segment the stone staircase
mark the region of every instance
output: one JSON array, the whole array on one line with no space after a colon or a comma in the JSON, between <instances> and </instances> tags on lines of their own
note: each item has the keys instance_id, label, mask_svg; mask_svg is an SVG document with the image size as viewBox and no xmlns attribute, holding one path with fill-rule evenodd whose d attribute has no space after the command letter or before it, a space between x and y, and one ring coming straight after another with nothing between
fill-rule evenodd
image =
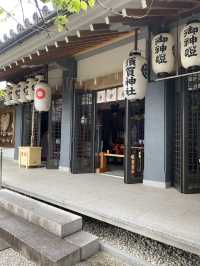
<instances>
[{"instance_id":1,"label":"stone staircase","mask_svg":"<svg viewBox=\"0 0 200 266\"><path fill-rule=\"evenodd\" d=\"M70 266L88 258L99 251L99 243L97 237L94 236L86 232L82 231L82 218L79 216L27 197L11 191L4 189L0 191L0 237L9 243L11 247L18 251L26 257L34 261L39 265L52 266Z\"/></svg>"}]
</instances>

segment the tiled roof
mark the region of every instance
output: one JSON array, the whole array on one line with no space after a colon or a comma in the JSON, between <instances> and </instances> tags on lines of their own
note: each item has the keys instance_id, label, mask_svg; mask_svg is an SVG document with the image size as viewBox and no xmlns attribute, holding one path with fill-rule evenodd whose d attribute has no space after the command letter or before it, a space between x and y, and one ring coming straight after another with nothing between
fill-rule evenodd
<instances>
[{"instance_id":1,"label":"tiled roof","mask_svg":"<svg viewBox=\"0 0 200 266\"><path fill-rule=\"evenodd\" d=\"M19 41L21 37L29 36L43 29L44 26L38 11L34 3L34 1L30 0L24 1L23 8L23 13L20 5L18 0L9 1L9 5L6 4L6 0L2 0L0 5L7 11L6 15L1 16L0 23L1 27L0 36L0 52L1 52L11 46L15 45L15 41ZM50 19L54 16L54 12L55 12L50 4L46 5L40 2L40 6L41 12L48 24ZM22 16L24 12L24 17Z\"/></svg>"}]
</instances>

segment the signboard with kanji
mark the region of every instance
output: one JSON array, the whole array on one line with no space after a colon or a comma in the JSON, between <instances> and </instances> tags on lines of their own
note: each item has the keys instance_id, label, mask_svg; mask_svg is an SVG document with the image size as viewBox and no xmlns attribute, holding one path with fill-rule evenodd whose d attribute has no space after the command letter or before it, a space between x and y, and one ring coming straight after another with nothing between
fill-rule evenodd
<instances>
[{"instance_id":1,"label":"signboard with kanji","mask_svg":"<svg viewBox=\"0 0 200 266\"><path fill-rule=\"evenodd\" d=\"M106 90L106 102L112 102L117 100L117 92L116 88L112 88L114 89L110 89Z\"/></svg>"}]
</instances>

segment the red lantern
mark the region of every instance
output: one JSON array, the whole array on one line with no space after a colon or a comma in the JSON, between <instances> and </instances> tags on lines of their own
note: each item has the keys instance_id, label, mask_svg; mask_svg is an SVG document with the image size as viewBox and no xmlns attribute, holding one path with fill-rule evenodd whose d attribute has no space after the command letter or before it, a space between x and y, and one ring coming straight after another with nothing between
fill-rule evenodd
<instances>
[{"instance_id":1,"label":"red lantern","mask_svg":"<svg viewBox=\"0 0 200 266\"><path fill-rule=\"evenodd\" d=\"M48 84L42 81L43 82L38 82L35 87L34 94L34 104L36 111L43 112L43 111L45 112L49 111L51 104L51 89L48 85Z\"/></svg>"}]
</instances>

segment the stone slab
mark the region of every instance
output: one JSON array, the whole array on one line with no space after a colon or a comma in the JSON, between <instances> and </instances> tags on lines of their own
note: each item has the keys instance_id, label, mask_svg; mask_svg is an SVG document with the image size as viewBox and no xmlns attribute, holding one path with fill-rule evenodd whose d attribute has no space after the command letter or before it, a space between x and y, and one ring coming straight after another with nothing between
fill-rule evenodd
<instances>
[{"instance_id":1,"label":"stone slab","mask_svg":"<svg viewBox=\"0 0 200 266\"><path fill-rule=\"evenodd\" d=\"M36 262L38 265L47 266L71 266L75 264L80 261L80 248L50 233L36 225L32 224L20 217L15 216L11 214L5 218L0 220L0 234L1 238L8 242L11 247L16 250L29 259Z\"/></svg>"},{"instance_id":2,"label":"stone slab","mask_svg":"<svg viewBox=\"0 0 200 266\"><path fill-rule=\"evenodd\" d=\"M141 184L125 185L121 179L115 178L107 175L89 174L78 174L74 175L57 170L49 170L41 168L27 170L18 168L18 165L11 160L3 160L3 185L9 188L67 209L122 228L132 232L140 234L153 239L193 253L200 256L200 194L181 194L173 188L167 189L152 188Z\"/></svg>"},{"instance_id":3,"label":"stone slab","mask_svg":"<svg viewBox=\"0 0 200 266\"><path fill-rule=\"evenodd\" d=\"M81 256L81 261L86 259L96 254L100 249L100 245L97 237L89 233L84 231L81 231L65 238L66 241L73 244L74 245L78 246L80 248Z\"/></svg>"},{"instance_id":4,"label":"stone slab","mask_svg":"<svg viewBox=\"0 0 200 266\"><path fill-rule=\"evenodd\" d=\"M82 218L79 216L65 211L33 199L11 191L4 189L0 191L0 206L12 213L18 216L23 218L32 223L40 226L46 230L62 238L66 236L74 233L82 229Z\"/></svg>"},{"instance_id":5,"label":"stone slab","mask_svg":"<svg viewBox=\"0 0 200 266\"><path fill-rule=\"evenodd\" d=\"M0 240L0 251L2 251L6 249L10 248L10 246L5 240L1 239Z\"/></svg>"}]
</instances>

